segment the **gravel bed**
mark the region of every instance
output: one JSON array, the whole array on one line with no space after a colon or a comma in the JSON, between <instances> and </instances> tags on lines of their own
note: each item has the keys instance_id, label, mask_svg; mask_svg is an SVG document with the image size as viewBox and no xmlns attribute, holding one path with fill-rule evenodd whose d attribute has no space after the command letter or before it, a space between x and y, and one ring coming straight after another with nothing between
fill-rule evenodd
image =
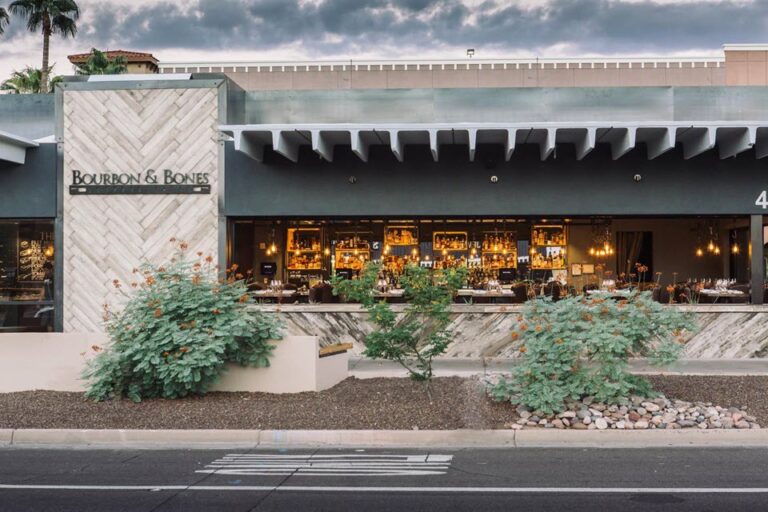
<instances>
[{"instance_id":1,"label":"gravel bed","mask_svg":"<svg viewBox=\"0 0 768 512\"><path fill-rule=\"evenodd\" d=\"M126 400L97 403L86 400L82 393L40 391L0 394L0 428L183 429L484 429L501 428L519 418L512 404L494 402L486 397L481 380L474 378L434 378L428 394L424 384L400 378L348 379L324 392L279 395L262 393L211 393L204 397L192 397L180 400L153 399L136 404ZM656 388L670 398L711 402L724 407L744 407L763 425L768 425L768 377L698 377L658 376L651 379Z\"/></svg>"}]
</instances>

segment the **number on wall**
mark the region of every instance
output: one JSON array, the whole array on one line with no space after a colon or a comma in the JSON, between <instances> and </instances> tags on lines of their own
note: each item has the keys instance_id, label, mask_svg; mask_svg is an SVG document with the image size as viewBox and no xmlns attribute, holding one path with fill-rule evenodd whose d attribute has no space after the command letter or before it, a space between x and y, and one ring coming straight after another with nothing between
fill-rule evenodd
<instances>
[{"instance_id":1,"label":"number on wall","mask_svg":"<svg viewBox=\"0 0 768 512\"><path fill-rule=\"evenodd\" d=\"M762 209L767 209L768 207L768 191L764 190L760 194L756 200L754 205L762 207Z\"/></svg>"}]
</instances>

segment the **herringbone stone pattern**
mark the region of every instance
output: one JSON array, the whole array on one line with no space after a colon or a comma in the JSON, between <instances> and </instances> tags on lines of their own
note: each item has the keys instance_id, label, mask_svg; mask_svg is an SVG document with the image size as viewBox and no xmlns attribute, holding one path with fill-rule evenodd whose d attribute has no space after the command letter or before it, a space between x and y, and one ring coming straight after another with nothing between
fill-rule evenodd
<instances>
[{"instance_id":1,"label":"herringbone stone pattern","mask_svg":"<svg viewBox=\"0 0 768 512\"><path fill-rule=\"evenodd\" d=\"M64 328L66 332L103 332L103 308L105 304L117 309L125 297L123 293L138 276L131 272L143 262L163 263L172 257L177 246L168 242L172 237L189 242L190 255L200 251L216 258L218 230L217 185L218 163L218 95L216 89L179 89L68 91L64 93L64 255ZM142 173L149 169L159 170L168 169L181 173L209 172L212 194L205 195L69 195L73 169L88 173ZM121 291L112 285L115 278L124 284Z\"/></svg>"}]
</instances>

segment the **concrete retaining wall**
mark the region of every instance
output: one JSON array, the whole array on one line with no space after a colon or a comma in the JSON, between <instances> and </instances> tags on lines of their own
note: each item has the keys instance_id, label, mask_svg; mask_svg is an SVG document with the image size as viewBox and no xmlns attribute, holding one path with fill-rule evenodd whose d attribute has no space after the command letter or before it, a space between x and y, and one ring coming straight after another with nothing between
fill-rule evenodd
<instances>
[{"instance_id":1,"label":"concrete retaining wall","mask_svg":"<svg viewBox=\"0 0 768 512\"><path fill-rule=\"evenodd\" d=\"M97 350L108 343L107 335L101 334L53 333L17 333L0 335L0 393L41 390L82 392L85 388L85 383L80 377L87 360L95 355ZM318 356L319 342L318 337L306 336L287 336L282 340L274 342L275 347L270 367L259 369L229 365L226 373L212 391L239 391L287 393L328 389L348 376L348 354L344 353L322 358Z\"/></svg>"}]
</instances>

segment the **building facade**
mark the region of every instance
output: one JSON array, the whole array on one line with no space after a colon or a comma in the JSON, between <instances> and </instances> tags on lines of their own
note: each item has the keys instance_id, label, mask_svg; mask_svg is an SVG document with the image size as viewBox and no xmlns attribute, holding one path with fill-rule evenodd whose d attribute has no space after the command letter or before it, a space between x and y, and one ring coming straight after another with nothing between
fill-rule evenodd
<instances>
[{"instance_id":1,"label":"building facade","mask_svg":"<svg viewBox=\"0 0 768 512\"><path fill-rule=\"evenodd\" d=\"M453 355L512 355L508 335L516 305L535 295L616 291L623 286L657 288L660 301L694 308L709 328L691 342L691 353L701 356L763 357L768 351L768 334L759 329L747 342L739 322L768 325L765 297L764 216L768 203L764 158L768 153L768 95L765 47L726 47L725 58L704 61L668 59L566 62L434 63L217 65L159 63L161 73L123 79L72 77L49 96L0 96L0 331L100 332L104 305L117 308L125 295L114 283L131 283L134 269L144 261L161 262L173 256L172 238L189 242L191 252L209 254L223 267L236 264L251 277L257 298L279 302L292 334L321 335L325 342L361 341L366 329L357 305L326 304L338 300L322 291L334 274L353 278L365 262L375 260L385 265L383 298L397 302L397 275L407 263L440 270L455 265L469 266L471 280L454 307L459 339Z\"/></svg>"}]
</instances>

